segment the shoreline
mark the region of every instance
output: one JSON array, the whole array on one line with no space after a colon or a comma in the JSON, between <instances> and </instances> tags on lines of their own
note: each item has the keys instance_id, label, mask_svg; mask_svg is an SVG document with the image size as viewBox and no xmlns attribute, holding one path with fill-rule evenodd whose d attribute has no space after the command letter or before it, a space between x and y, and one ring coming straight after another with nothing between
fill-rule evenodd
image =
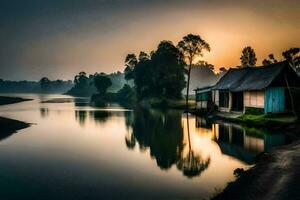
<instances>
[{"instance_id":1,"label":"shoreline","mask_svg":"<svg viewBox=\"0 0 300 200\"><path fill-rule=\"evenodd\" d=\"M266 199L274 199L278 200L289 199L294 199L300 196L300 187L297 183L300 178L300 174L298 170L300 167L300 140L299 139L290 144L279 147L268 153L264 153L259 157L255 166L246 171L242 171L239 177L234 181L229 183L223 191L212 198L212 200L237 199L244 200L257 199L255 200Z\"/></svg>"},{"instance_id":2,"label":"shoreline","mask_svg":"<svg viewBox=\"0 0 300 200\"><path fill-rule=\"evenodd\" d=\"M292 120L294 121L285 121L287 122L276 120L276 117L268 119L264 119L260 121L258 121L250 119L242 119L237 115L232 117L232 116L222 113L214 113L207 116L207 115L189 111L190 114L197 116L206 118L210 120L227 122L230 123L237 124L250 128L255 128L272 131L279 132L283 131L288 133L299 134L300 134L300 121Z\"/></svg>"},{"instance_id":3,"label":"shoreline","mask_svg":"<svg viewBox=\"0 0 300 200\"><path fill-rule=\"evenodd\" d=\"M236 169L233 173L237 176L236 180L229 182L227 186L219 193L216 194L210 199L215 200L223 200L232 199L247 200L274 199L278 200L293 199L300 196L300 187L297 182L300 178L300 172L297 171L300 169L300 124L298 121L288 122L283 122L272 120L267 120L261 123L256 123L250 120L248 121L238 118L225 117L221 115L214 115L207 118L214 120L237 124L250 128L254 128L276 132L285 132L293 142L286 145L276 147L268 153L263 153L258 156L254 166L247 170L241 169Z\"/></svg>"},{"instance_id":4,"label":"shoreline","mask_svg":"<svg viewBox=\"0 0 300 200\"><path fill-rule=\"evenodd\" d=\"M0 116L0 140L10 136L11 135L15 133L19 130L26 128L27 128L32 124L16 120L3 117ZM16 97L10 97L0 96L0 106L5 105L13 104L22 102L26 101L30 101L33 99L27 99Z\"/></svg>"},{"instance_id":5,"label":"shoreline","mask_svg":"<svg viewBox=\"0 0 300 200\"><path fill-rule=\"evenodd\" d=\"M18 103L26 101L30 101L33 99L26 99L18 97L14 97L0 96L0 106L2 105L6 105Z\"/></svg>"},{"instance_id":6,"label":"shoreline","mask_svg":"<svg viewBox=\"0 0 300 200\"><path fill-rule=\"evenodd\" d=\"M13 134L22 129L24 129L30 127L31 124L24 122L12 119L6 118L0 116L0 129L1 131L0 136L0 140L1 140L8 137Z\"/></svg>"}]
</instances>

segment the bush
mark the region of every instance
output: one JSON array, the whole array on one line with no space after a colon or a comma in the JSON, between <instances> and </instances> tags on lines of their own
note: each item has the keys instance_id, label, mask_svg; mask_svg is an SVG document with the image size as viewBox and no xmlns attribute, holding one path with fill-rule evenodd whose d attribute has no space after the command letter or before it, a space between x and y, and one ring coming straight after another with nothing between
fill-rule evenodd
<instances>
[{"instance_id":1,"label":"bush","mask_svg":"<svg viewBox=\"0 0 300 200\"><path fill-rule=\"evenodd\" d=\"M246 107L245 110L245 114L250 115L263 115L264 113L264 109L262 108Z\"/></svg>"}]
</instances>

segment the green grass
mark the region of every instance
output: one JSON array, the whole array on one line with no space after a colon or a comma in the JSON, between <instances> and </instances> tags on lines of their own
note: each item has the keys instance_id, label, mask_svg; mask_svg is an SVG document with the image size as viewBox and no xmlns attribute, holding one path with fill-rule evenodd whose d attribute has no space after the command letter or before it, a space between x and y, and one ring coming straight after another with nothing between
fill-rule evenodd
<instances>
[{"instance_id":1,"label":"green grass","mask_svg":"<svg viewBox=\"0 0 300 200\"><path fill-rule=\"evenodd\" d=\"M260 108L258 108L246 107L245 110L245 114L256 115L263 115L264 113L264 109Z\"/></svg>"},{"instance_id":2,"label":"green grass","mask_svg":"<svg viewBox=\"0 0 300 200\"><path fill-rule=\"evenodd\" d=\"M186 103L184 99L179 100L167 99L154 98L150 98L142 101L142 104L146 104L153 108L164 108L181 109L185 109L186 105ZM189 100L189 106L190 108L194 108L195 106L195 100Z\"/></svg>"},{"instance_id":3,"label":"green grass","mask_svg":"<svg viewBox=\"0 0 300 200\"><path fill-rule=\"evenodd\" d=\"M255 124L259 125L268 124L289 124L294 123L296 122L296 118L294 115L290 114L265 114L259 115L245 114L237 118L237 120L248 124Z\"/></svg>"}]
</instances>

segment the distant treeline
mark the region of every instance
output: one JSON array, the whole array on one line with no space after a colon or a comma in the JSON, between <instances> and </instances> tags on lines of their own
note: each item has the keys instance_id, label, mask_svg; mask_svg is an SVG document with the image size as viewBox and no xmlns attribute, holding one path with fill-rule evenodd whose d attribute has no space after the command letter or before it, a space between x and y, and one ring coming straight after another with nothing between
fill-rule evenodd
<instances>
[{"instance_id":1,"label":"distant treeline","mask_svg":"<svg viewBox=\"0 0 300 200\"><path fill-rule=\"evenodd\" d=\"M47 85L42 86L42 78L41 81L12 81L0 79L0 93L38 93L42 92L53 93L64 93L74 86L73 85L72 81L55 80L53 81L47 79Z\"/></svg>"},{"instance_id":2,"label":"distant treeline","mask_svg":"<svg viewBox=\"0 0 300 200\"><path fill-rule=\"evenodd\" d=\"M124 77L124 73L122 73L118 71L119 72L109 74L101 73L97 73L88 75L84 72L81 72L74 77L74 85L66 94L74 96L84 96L89 97L96 93L97 93L97 89L95 86L94 81L95 77L100 76L104 76L109 78L111 82L111 86L108 87L107 92L111 93L115 93L121 89L126 83L130 85L132 85L131 81L126 81Z\"/></svg>"}]
</instances>

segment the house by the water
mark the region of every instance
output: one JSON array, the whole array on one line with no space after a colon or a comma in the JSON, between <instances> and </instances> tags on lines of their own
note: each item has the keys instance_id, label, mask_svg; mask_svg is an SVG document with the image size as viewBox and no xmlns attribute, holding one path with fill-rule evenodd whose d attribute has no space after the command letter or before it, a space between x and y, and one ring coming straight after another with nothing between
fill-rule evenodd
<instances>
[{"instance_id":1,"label":"house by the water","mask_svg":"<svg viewBox=\"0 0 300 200\"><path fill-rule=\"evenodd\" d=\"M266 113L279 113L291 111L296 100L292 96L292 90L296 88L300 89L300 78L290 65L285 61L272 64L267 66L238 68L231 68L214 86L196 89L196 95L197 109L216 109L222 112L230 112L232 111L245 113L248 110L254 110L255 112Z\"/></svg>"}]
</instances>

